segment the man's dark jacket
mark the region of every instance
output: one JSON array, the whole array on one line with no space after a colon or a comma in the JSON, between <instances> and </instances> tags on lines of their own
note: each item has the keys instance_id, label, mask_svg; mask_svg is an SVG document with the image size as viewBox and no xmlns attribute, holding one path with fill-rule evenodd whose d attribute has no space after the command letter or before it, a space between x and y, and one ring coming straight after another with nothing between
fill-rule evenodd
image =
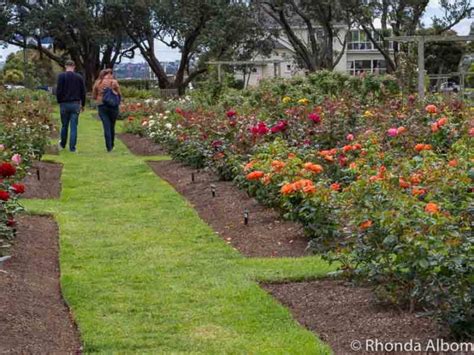
<instances>
[{"instance_id":1,"label":"man's dark jacket","mask_svg":"<svg viewBox=\"0 0 474 355\"><path fill-rule=\"evenodd\" d=\"M57 88L56 95L58 103L75 102L80 102L83 108L86 100L86 93L85 84L83 79L81 75L75 72L67 71L59 74L57 84Z\"/></svg>"}]
</instances>

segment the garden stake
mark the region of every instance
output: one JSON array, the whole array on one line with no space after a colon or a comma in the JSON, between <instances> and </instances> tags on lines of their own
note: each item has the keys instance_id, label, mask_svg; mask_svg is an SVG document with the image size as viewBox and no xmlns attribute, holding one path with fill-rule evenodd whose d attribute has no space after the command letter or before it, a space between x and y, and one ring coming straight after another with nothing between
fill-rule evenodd
<instances>
[{"instance_id":1,"label":"garden stake","mask_svg":"<svg viewBox=\"0 0 474 355\"><path fill-rule=\"evenodd\" d=\"M211 187L211 191L213 199L215 196L216 198L216 189L215 185L212 184Z\"/></svg>"},{"instance_id":2,"label":"garden stake","mask_svg":"<svg viewBox=\"0 0 474 355\"><path fill-rule=\"evenodd\" d=\"M36 172L37 178L37 180L40 180L40 171L38 167Z\"/></svg>"},{"instance_id":3,"label":"garden stake","mask_svg":"<svg viewBox=\"0 0 474 355\"><path fill-rule=\"evenodd\" d=\"M244 211L244 225L248 225L249 217L249 212L246 208Z\"/></svg>"},{"instance_id":4,"label":"garden stake","mask_svg":"<svg viewBox=\"0 0 474 355\"><path fill-rule=\"evenodd\" d=\"M191 174L191 179L194 184L195 181L195 175L193 171Z\"/></svg>"}]
</instances>

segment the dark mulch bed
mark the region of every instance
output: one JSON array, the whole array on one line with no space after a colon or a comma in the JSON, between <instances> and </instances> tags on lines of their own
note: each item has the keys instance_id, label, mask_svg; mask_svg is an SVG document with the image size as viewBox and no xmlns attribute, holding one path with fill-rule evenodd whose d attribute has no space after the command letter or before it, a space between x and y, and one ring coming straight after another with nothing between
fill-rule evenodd
<instances>
[{"instance_id":1,"label":"dark mulch bed","mask_svg":"<svg viewBox=\"0 0 474 355\"><path fill-rule=\"evenodd\" d=\"M128 133L117 134L117 136L129 149L133 154L140 156L166 155L166 151L165 151L160 147L156 144L147 138Z\"/></svg>"},{"instance_id":2,"label":"dark mulch bed","mask_svg":"<svg viewBox=\"0 0 474 355\"><path fill-rule=\"evenodd\" d=\"M24 198L53 199L60 197L61 189L61 182L62 164L49 162L35 161L29 172L29 174L23 181L26 187L26 190L22 197Z\"/></svg>"},{"instance_id":3,"label":"dark mulch bed","mask_svg":"<svg viewBox=\"0 0 474 355\"><path fill-rule=\"evenodd\" d=\"M212 226L215 231L226 241L246 256L257 257L267 257L300 256L304 255L308 242L299 225L282 219L278 212L274 210L261 205L254 199L248 197L246 193L240 190L231 182L219 181L215 175L193 169L174 161L162 161L158 162L148 162L157 175L169 182L175 189L189 200L202 219ZM249 211L249 225L244 224L244 210ZM211 184L215 185L216 197L212 197ZM191 176L192 172L196 176L193 184Z\"/></svg>"},{"instance_id":4,"label":"dark mulch bed","mask_svg":"<svg viewBox=\"0 0 474 355\"><path fill-rule=\"evenodd\" d=\"M263 287L282 303L290 309L294 317L304 326L315 332L321 339L329 344L336 354L364 353L363 351L355 352L351 351L351 342L357 340L363 343L367 339L378 340L382 342L409 342L410 338L415 342L425 343L430 339L442 338L435 322L427 318L421 318L413 314L377 304L374 300L372 291L368 288L354 287L344 281L324 280L317 281L276 284L264 284Z\"/></svg>"},{"instance_id":5,"label":"dark mulch bed","mask_svg":"<svg viewBox=\"0 0 474 355\"><path fill-rule=\"evenodd\" d=\"M65 304L60 292L58 254L58 227L52 218L44 216L23 216L18 219L18 231L12 251L12 258L0 266L0 353L35 353L40 354L53 353L79 353L81 348L79 334L68 308Z\"/></svg>"}]
</instances>

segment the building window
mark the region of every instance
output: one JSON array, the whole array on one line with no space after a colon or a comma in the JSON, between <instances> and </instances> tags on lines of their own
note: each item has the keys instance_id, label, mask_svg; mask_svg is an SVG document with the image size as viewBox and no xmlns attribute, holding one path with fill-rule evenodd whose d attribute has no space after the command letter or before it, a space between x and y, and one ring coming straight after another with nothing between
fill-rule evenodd
<instances>
[{"instance_id":1,"label":"building window","mask_svg":"<svg viewBox=\"0 0 474 355\"><path fill-rule=\"evenodd\" d=\"M286 65L286 70L287 72L291 72L291 65L289 64Z\"/></svg>"},{"instance_id":2,"label":"building window","mask_svg":"<svg viewBox=\"0 0 474 355\"><path fill-rule=\"evenodd\" d=\"M385 60L356 60L352 61L347 61L347 70L350 75L360 75L364 73L382 74L386 73L386 64Z\"/></svg>"},{"instance_id":3,"label":"building window","mask_svg":"<svg viewBox=\"0 0 474 355\"><path fill-rule=\"evenodd\" d=\"M375 50L373 44L368 37L366 32L362 30L351 30L347 47L348 50L360 51L369 50ZM372 37L378 42L382 45L381 36L376 32L372 32ZM393 42L389 42L389 49L393 49ZM388 32L387 36L391 35Z\"/></svg>"},{"instance_id":4,"label":"building window","mask_svg":"<svg viewBox=\"0 0 474 355\"><path fill-rule=\"evenodd\" d=\"M385 74L387 70L386 67L386 61L384 60L373 60L372 63L372 73L377 74Z\"/></svg>"}]
</instances>

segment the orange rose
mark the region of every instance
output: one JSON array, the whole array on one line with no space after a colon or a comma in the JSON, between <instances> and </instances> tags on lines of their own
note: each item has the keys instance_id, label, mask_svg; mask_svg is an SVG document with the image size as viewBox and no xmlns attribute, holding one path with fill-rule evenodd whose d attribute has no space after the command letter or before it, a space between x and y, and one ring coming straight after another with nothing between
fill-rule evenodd
<instances>
[{"instance_id":1,"label":"orange rose","mask_svg":"<svg viewBox=\"0 0 474 355\"><path fill-rule=\"evenodd\" d=\"M455 159L451 160L448 162L448 164L451 168L452 167L456 167L458 165L458 161Z\"/></svg>"},{"instance_id":2,"label":"orange rose","mask_svg":"<svg viewBox=\"0 0 474 355\"><path fill-rule=\"evenodd\" d=\"M358 226L362 229L367 229L373 225L373 222L371 220L367 220L363 222Z\"/></svg>"},{"instance_id":3,"label":"orange rose","mask_svg":"<svg viewBox=\"0 0 474 355\"><path fill-rule=\"evenodd\" d=\"M414 196L418 196L426 194L427 191L424 189L414 188L412 191L412 195Z\"/></svg>"},{"instance_id":4,"label":"orange rose","mask_svg":"<svg viewBox=\"0 0 474 355\"><path fill-rule=\"evenodd\" d=\"M299 180L298 180L293 183L296 189L300 190L308 186L312 186L313 184L313 182L311 180L307 179L301 179Z\"/></svg>"},{"instance_id":5,"label":"orange rose","mask_svg":"<svg viewBox=\"0 0 474 355\"><path fill-rule=\"evenodd\" d=\"M432 146L428 144L416 144L415 146L415 150L418 152L425 150L431 150L432 148Z\"/></svg>"},{"instance_id":6,"label":"orange rose","mask_svg":"<svg viewBox=\"0 0 474 355\"><path fill-rule=\"evenodd\" d=\"M288 195L296 191L294 184L290 183L287 183L282 186L280 190L281 194L286 195Z\"/></svg>"},{"instance_id":7,"label":"orange rose","mask_svg":"<svg viewBox=\"0 0 474 355\"><path fill-rule=\"evenodd\" d=\"M293 159L296 158L296 155L293 153L289 153L288 156L289 159Z\"/></svg>"},{"instance_id":8,"label":"orange rose","mask_svg":"<svg viewBox=\"0 0 474 355\"><path fill-rule=\"evenodd\" d=\"M358 143L352 146L353 151L354 150L358 150L362 149L362 145Z\"/></svg>"},{"instance_id":9,"label":"orange rose","mask_svg":"<svg viewBox=\"0 0 474 355\"><path fill-rule=\"evenodd\" d=\"M352 150L354 148L350 145L346 145L341 149L346 153Z\"/></svg>"},{"instance_id":10,"label":"orange rose","mask_svg":"<svg viewBox=\"0 0 474 355\"><path fill-rule=\"evenodd\" d=\"M430 201L425 207L425 212L432 214L435 214L439 212L439 208L437 204L435 203L431 203Z\"/></svg>"},{"instance_id":11,"label":"orange rose","mask_svg":"<svg viewBox=\"0 0 474 355\"><path fill-rule=\"evenodd\" d=\"M443 117L437 121L438 126L440 127L446 124L448 120L447 117Z\"/></svg>"},{"instance_id":12,"label":"orange rose","mask_svg":"<svg viewBox=\"0 0 474 355\"><path fill-rule=\"evenodd\" d=\"M410 187L410 184L403 179L404 178L399 178L399 185L400 187L405 189Z\"/></svg>"},{"instance_id":13,"label":"orange rose","mask_svg":"<svg viewBox=\"0 0 474 355\"><path fill-rule=\"evenodd\" d=\"M334 157L330 155L326 155L325 157L324 155L324 159L329 162L334 162Z\"/></svg>"},{"instance_id":14,"label":"orange rose","mask_svg":"<svg viewBox=\"0 0 474 355\"><path fill-rule=\"evenodd\" d=\"M357 164L354 162L353 162L349 164L349 168L353 170L355 170L357 168Z\"/></svg>"},{"instance_id":15,"label":"orange rose","mask_svg":"<svg viewBox=\"0 0 474 355\"><path fill-rule=\"evenodd\" d=\"M410 182L415 185L420 184L422 180L422 175L420 174L413 174L410 178Z\"/></svg>"},{"instance_id":16,"label":"orange rose","mask_svg":"<svg viewBox=\"0 0 474 355\"><path fill-rule=\"evenodd\" d=\"M370 182L374 182L382 180L382 178L380 176L376 175L372 176L369 179Z\"/></svg>"},{"instance_id":17,"label":"orange rose","mask_svg":"<svg viewBox=\"0 0 474 355\"><path fill-rule=\"evenodd\" d=\"M285 163L277 160L273 161L272 161L271 165L274 171L278 172L282 170L286 165Z\"/></svg>"},{"instance_id":18,"label":"orange rose","mask_svg":"<svg viewBox=\"0 0 474 355\"><path fill-rule=\"evenodd\" d=\"M318 174L324 171L324 170L322 166L318 164L316 164L309 162L310 163L305 163L304 166L305 169L317 174Z\"/></svg>"},{"instance_id":19,"label":"orange rose","mask_svg":"<svg viewBox=\"0 0 474 355\"><path fill-rule=\"evenodd\" d=\"M397 133L400 134L404 133L408 130L404 127L402 126L397 128Z\"/></svg>"},{"instance_id":20,"label":"orange rose","mask_svg":"<svg viewBox=\"0 0 474 355\"><path fill-rule=\"evenodd\" d=\"M416 152L417 150L418 152L423 150L424 148L424 144L416 144L415 148Z\"/></svg>"},{"instance_id":21,"label":"orange rose","mask_svg":"<svg viewBox=\"0 0 474 355\"><path fill-rule=\"evenodd\" d=\"M257 180L258 180L264 176L264 172L260 171L255 171L248 174L247 173L246 179L250 181Z\"/></svg>"},{"instance_id":22,"label":"orange rose","mask_svg":"<svg viewBox=\"0 0 474 355\"><path fill-rule=\"evenodd\" d=\"M334 183L330 185L330 189L334 191L340 191L341 187L339 183Z\"/></svg>"},{"instance_id":23,"label":"orange rose","mask_svg":"<svg viewBox=\"0 0 474 355\"><path fill-rule=\"evenodd\" d=\"M271 182L271 175L269 174L265 174L262 178L262 183L265 185L269 185Z\"/></svg>"},{"instance_id":24,"label":"orange rose","mask_svg":"<svg viewBox=\"0 0 474 355\"><path fill-rule=\"evenodd\" d=\"M439 131L439 127L438 123L432 123L431 126L431 130L433 133L437 133L435 132Z\"/></svg>"},{"instance_id":25,"label":"orange rose","mask_svg":"<svg viewBox=\"0 0 474 355\"><path fill-rule=\"evenodd\" d=\"M436 114L437 112L437 107L435 105L431 104L430 104L425 107L426 112L432 114Z\"/></svg>"},{"instance_id":26,"label":"orange rose","mask_svg":"<svg viewBox=\"0 0 474 355\"><path fill-rule=\"evenodd\" d=\"M307 194L312 194L316 192L316 187L313 185L308 185L303 188L303 192Z\"/></svg>"},{"instance_id":27,"label":"orange rose","mask_svg":"<svg viewBox=\"0 0 474 355\"><path fill-rule=\"evenodd\" d=\"M244 170L245 171L247 171L251 169L255 165L256 161L254 160L251 161L245 165Z\"/></svg>"}]
</instances>

